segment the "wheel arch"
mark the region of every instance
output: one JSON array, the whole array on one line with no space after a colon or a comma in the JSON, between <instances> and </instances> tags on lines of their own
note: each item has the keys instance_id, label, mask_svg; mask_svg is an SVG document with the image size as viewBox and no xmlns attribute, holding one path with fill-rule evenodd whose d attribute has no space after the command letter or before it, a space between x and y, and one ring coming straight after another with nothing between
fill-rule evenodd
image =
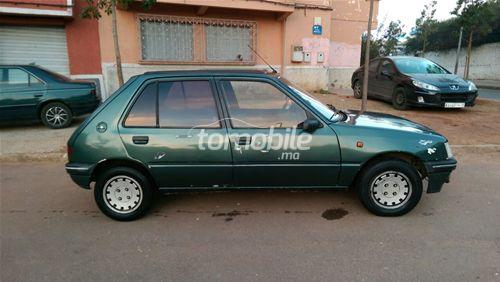
<instances>
[{"instance_id":1,"label":"wheel arch","mask_svg":"<svg viewBox=\"0 0 500 282\"><path fill-rule=\"evenodd\" d=\"M90 176L90 182L95 182L100 174L109 169L115 167L126 167L134 169L142 173L148 179L155 189L158 187L155 180L150 172L145 165L138 161L133 160L129 159L106 159L97 163L97 164L93 169Z\"/></svg>"},{"instance_id":2,"label":"wheel arch","mask_svg":"<svg viewBox=\"0 0 500 282\"><path fill-rule=\"evenodd\" d=\"M363 163L357 173L354 179L353 184L357 184L361 176L367 168L373 164L384 160L393 159L404 161L413 166L417 169L422 179L423 178L427 177L427 171L424 162L417 156L411 153L407 152L395 151L385 152L376 155L372 157Z\"/></svg>"}]
</instances>

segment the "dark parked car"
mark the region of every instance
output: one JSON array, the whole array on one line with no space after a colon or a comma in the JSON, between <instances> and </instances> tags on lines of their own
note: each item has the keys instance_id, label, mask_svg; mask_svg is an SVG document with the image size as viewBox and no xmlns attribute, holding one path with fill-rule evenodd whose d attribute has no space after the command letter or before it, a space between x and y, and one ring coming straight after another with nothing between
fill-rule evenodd
<instances>
[{"instance_id":1,"label":"dark parked car","mask_svg":"<svg viewBox=\"0 0 500 282\"><path fill-rule=\"evenodd\" d=\"M96 92L95 84L91 82L84 82L72 80L64 76L36 66L30 65L0 65L0 121L1 123L23 120L40 120L47 126L51 128L63 128L70 125L74 116L86 114L93 112L100 102Z\"/></svg>"},{"instance_id":2,"label":"dark parked car","mask_svg":"<svg viewBox=\"0 0 500 282\"><path fill-rule=\"evenodd\" d=\"M140 217L149 209L156 191L168 193L174 191L287 188L300 189L343 189L355 187L363 204L376 215L395 216L407 213L418 203L423 191L422 179L428 179L427 193L439 192L457 163L452 154L446 138L426 127L405 119L380 113L363 113L339 111L322 103L285 79L258 72L215 71L188 71L154 72L132 78L108 99L76 130L68 141L68 163L65 168L75 183L88 190L94 182L94 195L99 208L107 215L118 220L130 220Z\"/></svg>"},{"instance_id":3,"label":"dark parked car","mask_svg":"<svg viewBox=\"0 0 500 282\"><path fill-rule=\"evenodd\" d=\"M477 95L477 87L470 81L465 80L453 74L441 66L425 58L401 56L394 57L389 57L377 58L370 61L369 72L368 97L375 98L391 102L394 108L401 110L407 109L411 106L451 108L462 108L468 106L474 106ZM355 98L361 98L362 94L363 70L362 66L353 73L351 82Z\"/></svg>"}]
</instances>

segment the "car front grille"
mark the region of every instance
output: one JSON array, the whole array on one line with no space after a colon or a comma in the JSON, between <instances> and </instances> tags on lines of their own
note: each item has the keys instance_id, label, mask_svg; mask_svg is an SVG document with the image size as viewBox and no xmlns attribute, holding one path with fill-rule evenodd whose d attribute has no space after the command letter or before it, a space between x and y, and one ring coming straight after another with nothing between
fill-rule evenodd
<instances>
[{"instance_id":1,"label":"car front grille","mask_svg":"<svg viewBox=\"0 0 500 282\"><path fill-rule=\"evenodd\" d=\"M466 102L470 99L472 95L468 95L467 93L450 93L448 94L444 93L446 94L441 94L441 101L446 102Z\"/></svg>"}]
</instances>

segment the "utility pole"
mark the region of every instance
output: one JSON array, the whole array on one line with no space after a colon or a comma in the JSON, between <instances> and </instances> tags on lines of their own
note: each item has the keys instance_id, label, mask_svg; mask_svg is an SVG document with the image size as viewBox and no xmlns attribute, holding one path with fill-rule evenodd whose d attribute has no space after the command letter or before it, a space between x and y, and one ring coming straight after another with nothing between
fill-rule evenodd
<instances>
[{"instance_id":1,"label":"utility pole","mask_svg":"<svg viewBox=\"0 0 500 282\"><path fill-rule=\"evenodd\" d=\"M374 0L370 0L369 19L368 18L367 36L365 54L364 70L363 77L362 101L361 108L361 113L365 112L367 107L367 103L368 81L369 64L370 58L371 33L372 25L373 12Z\"/></svg>"},{"instance_id":2,"label":"utility pole","mask_svg":"<svg viewBox=\"0 0 500 282\"><path fill-rule=\"evenodd\" d=\"M459 60L459 55L461 50L461 46L463 33L463 27L461 27L460 30L460 32L458 44L456 56L456 60L454 70L454 74L456 75L458 70Z\"/></svg>"}]
</instances>

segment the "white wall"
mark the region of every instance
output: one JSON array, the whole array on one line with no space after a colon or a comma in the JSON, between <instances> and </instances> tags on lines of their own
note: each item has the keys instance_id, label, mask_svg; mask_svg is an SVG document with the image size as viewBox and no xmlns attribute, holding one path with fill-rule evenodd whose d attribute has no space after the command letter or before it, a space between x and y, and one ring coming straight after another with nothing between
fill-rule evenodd
<instances>
[{"instance_id":1,"label":"white wall","mask_svg":"<svg viewBox=\"0 0 500 282\"><path fill-rule=\"evenodd\" d=\"M469 79L489 79L500 80L500 43L490 43L472 49L472 57L469 75ZM425 57L438 63L446 68L453 73L456 57L456 49L451 49L451 50L439 52L430 52L425 54ZM463 76L466 52L466 46L462 46L459 58L459 62L458 75Z\"/></svg>"}]
</instances>

